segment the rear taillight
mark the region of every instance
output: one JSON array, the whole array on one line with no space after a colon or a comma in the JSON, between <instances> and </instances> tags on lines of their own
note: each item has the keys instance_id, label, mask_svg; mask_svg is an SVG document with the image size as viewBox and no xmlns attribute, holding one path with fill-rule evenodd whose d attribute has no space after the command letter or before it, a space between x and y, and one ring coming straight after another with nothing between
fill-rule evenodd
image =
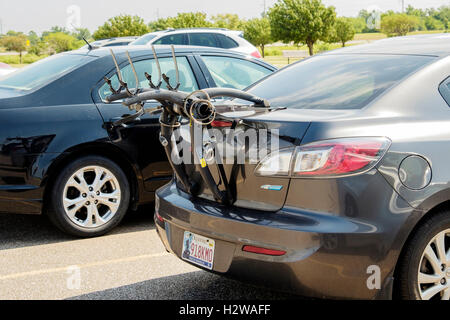
<instances>
[{"instance_id":1,"label":"rear taillight","mask_svg":"<svg viewBox=\"0 0 450 320\"><path fill-rule=\"evenodd\" d=\"M232 127L233 123L228 121L220 121L216 120L211 123L211 127L216 128L223 128Z\"/></svg>"},{"instance_id":2,"label":"rear taillight","mask_svg":"<svg viewBox=\"0 0 450 320\"><path fill-rule=\"evenodd\" d=\"M257 167L256 172L257 175L266 176L289 176L290 172L292 157L294 149L285 149L271 154L262 161L261 161Z\"/></svg>"},{"instance_id":3,"label":"rear taillight","mask_svg":"<svg viewBox=\"0 0 450 320\"><path fill-rule=\"evenodd\" d=\"M259 51L257 50L258 51L253 51L255 52L251 53L251 57L252 56L256 58L261 59L262 57Z\"/></svg>"},{"instance_id":4,"label":"rear taillight","mask_svg":"<svg viewBox=\"0 0 450 320\"><path fill-rule=\"evenodd\" d=\"M270 155L259 164L256 170L256 175L267 176L290 176L294 178L319 177L334 177L357 174L367 171L373 168L384 155L390 146L391 142L386 138L344 138L332 140L321 141L301 146L295 149L287 149Z\"/></svg>"}]
</instances>

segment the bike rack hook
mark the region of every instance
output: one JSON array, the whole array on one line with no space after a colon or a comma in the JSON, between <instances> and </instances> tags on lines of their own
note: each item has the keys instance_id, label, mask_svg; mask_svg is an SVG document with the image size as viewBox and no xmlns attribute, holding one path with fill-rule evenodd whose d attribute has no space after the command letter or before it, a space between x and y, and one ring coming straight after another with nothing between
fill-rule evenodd
<instances>
[{"instance_id":1,"label":"bike rack hook","mask_svg":"<svg viewBox=\"0 0 450 320\"><path fill-rule=\"evenodd\" d=\"M129 53L127 49L126 53L127 57L133 72L135 78L136 84L135 90L134 93L135 94L139 93L139 81L138 76L133 63Z\"/></svg>"},{"instance_id":2,"label":"bike rack hook","mask_svg":"<svg viewBox=\"0 0 450 320\"><path fill-rule=\"evenodd\" d=\"M167 86L168 90L173 91L178 91L181 85L180 80L180 78L178 64L175 53L174 45L171 45L171 49L172 55L173 60L176 73L176 79L177 83L175 87L172 87L170 83L170 78L166 75L164 74L162 75L164 80L167 84Z\"/></svg>"}]
</instances>

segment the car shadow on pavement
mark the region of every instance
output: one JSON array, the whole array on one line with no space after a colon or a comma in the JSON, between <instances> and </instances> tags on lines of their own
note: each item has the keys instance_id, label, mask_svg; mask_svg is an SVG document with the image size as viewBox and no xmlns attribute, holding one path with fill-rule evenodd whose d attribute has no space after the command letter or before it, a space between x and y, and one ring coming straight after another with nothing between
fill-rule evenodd
<instances>
[{"instance_id":1,"label":"car shadow on pavement","mask_svg":"<svg viewBox=\"0 0 450 320\"><path fill-rule=\"evenodd\" d=\"M80 240L78 238L65 234L51 224L47 217L38 215L24 215L0 214L0 251L10 249L41 245ZM128 212L120 225L107 235L112 235L151 230L155 228L153 217L154 210L152 205L141 206L137 212Z\"/></svg>"},{"instance_id":2,"label":"car shadow on pavement","mask_svg":"<svg viewBox=\"0 0 450 320\"><path fill-rule=\"evenodd\" d=\"M306 299L303 297L294 295L270 290L265 288L261 288L246 284L217 275L202 271L188 273L155 279L112 289L90 293L89 294L73 297L67 300L271 300Z\"/></svg>"}]
</instances>

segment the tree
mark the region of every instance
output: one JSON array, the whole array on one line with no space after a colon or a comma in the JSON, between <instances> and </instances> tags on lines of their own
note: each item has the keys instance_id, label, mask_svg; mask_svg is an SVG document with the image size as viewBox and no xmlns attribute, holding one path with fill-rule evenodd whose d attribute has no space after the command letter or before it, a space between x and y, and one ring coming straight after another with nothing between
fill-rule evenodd
<instances>
[{"instance_id":1,"label":"tree","mask_svg":"<svg viewBox=\"0 0 450 320\"><path fill-rule=\"evenodd\" d=\"M433 17L441 21L446 29L448 29L450 26L450 6L441 6L436 12L434 16Z\"/></svg>"},{"instance_id":2,"label":"tree","mask_svg":"<svg viewBox=\"0 0 450 320\"><path fill-rule=\"evenodd\" d=\"M57 26L53 26L49 31L44 31L42 34L42 38L44 38L50 34L55 33L63 33L69 35L70 33L66 28Z\"/></svg>"},{"instance_id":3,"label":"tree","mask_svg":"<svg viewBox=\"0 0 450 320\"><path fill-rule=\"evenodd\" d=\"M271 29L270 22L268 18L257 18L249 20L245 23L244 30L245 38L251 43L256 46L259 46L261 49L263 57L265 57L265 45L266 45L272 42Z\"/></svg>"},{"instance_id":4,"label":"tree","mask_svg":"<svg viewBox=\"0 0 450 320\"><path fill-rule=\"evenodd\" d=\"M40 38L37 34L36 32L32 31L31 30L28 34L28 39L30 42L30 43L32 46L37 44L40 40Z\"/></svg>"},{"instance_id":5,"label":"tree","mask_svg":"<svg viewBox=\"0 0 450 320\"><path fill-rule=\"evenodd\" d=\"M207 14L200 12L190 12L186 13L179 13L174 17L165 18L161 18L149 24L149 29L152 31L165 30L170 28L177 29L188 28L192 28L213 27L213 24L207 20Z\"/></svg>"},{"instance_id":6,"label":"tree","mask_svg":"<svg viewBox=\"0 0 450 320\"><path fill-rule=\"evenodd\" d=\"M274 40L279 40L288 43L292 41L296 44L303 43L308 46L310 55L314 55L314 44L319 40L324 40L328 38L334 24L336 17L334 7L325 7L320 0L280 0L268 11L272 33Z\"/></svg>"},{"instance_id":7,"label":"tree","mask_svg":"<svg viewBox=\"0 0 450 320\"><path fill-rule=\"evenodd\" d=\"M29 47L27 51L29 54L33 54L37 56L39 56L48 50L47 45L44 41L38 41L37 43L33 44Z\"/></svg>"},{"instance_id":8,"label":"tree","mask_svg":"<svg viewBox=\"0 0 450 320\"><path fill-rule=\"evenodd\" d=\"M428 16L427 18L426 16L424 23L427 30L441 30L445 28L444 23L441 21L433 17Z\"/></svg>"},{"instance_id":9,"label":"tree","mask_svg":"<svg viewBox=\"0 0 450 320\"><path fill-rule=\"evenodd\" d=\"M345 47L345 43L353 39L355 35L355 30L353 24L353 23L349 18L342 17L338 18L337 17L334 27L334 31L333 29L332 35L329 40L329 42L338 42L342 43L342 46Z\"/></svg>"},{"instance_id":10,"label":"tree","mask_svg":"<svg viewBox=\"0 0 450 320\"><path fill-rule=\"evenodd\" d=\"M27 39L26 35L22 34L19 34L15 35L8 35L1 38L1 45L8 51L14 51L19 53L20 57L20 63L22 63L22 54L26 49L26 45Z\"/></svg>"},{"instance_id":11,"label":"tree","mask_svg":"<svg viewBox=\"0 0 450 320\"><path fill-rule=\"evenodd\" d=\"M83 40L83 38L87 40L90 38L91 38L91 34L89 30L86 28L77 28L72 34L75 38L79 40Z\"/></svg>"},{"instance_id":12,"label":"tree","mask_svg":"<svg viewBox=\"0 0 450 320\"><path fill-rule=\"evenodd\" d=\"M23 32L18 32L11 30L7 32L6 35L9 36L16 36L23 35Z\"/></svg>"},{"instance_id":13,"label":"tree","mask_svg":"<svg viewBox=\"0 0 450 320\"><path fill-rule=\"evenodd\" d=\"M121 15L109 19L103 26L101 26L94 32L93 36L95 40L106 39L115 37L136 36L140 36L145 34L149 32L149 27L144 23L143 19L137 16L125 15Z\"/></svg>"},{"instance_id":14,"label":"tree","mask_svg":"<svg viewBox=\"0 0 450 320\"><path fill-rule=\"evenodd\" d=\"M80 46L79 43L76 38L68 34L60 32L56 33L52 33L44 37L44 42L47 43L48 47L55 53L59 53L76 49Z\"/></svg>"},{"instance_id":15,"label":"tree","mask_svg":"<svg viewBox=\"0 0 450 320\"><path fill-rule=\"evenodd\" d=\"M419 17L424 17L426 16L426 12L425 11L421 9L417 9L412 6L413 5L408 5L408 7L406 9L406 14L409 15L413 15Z\"/></svg>"},{"instance_id":16,"label":"tree","mask_svg":"<svg viewBox=\"0 0 450 320\"><path fill-rule=\"evenodd\" d=\"M413 5L409 5L406 9L406 14L410 16L414 16L418 18L417 19L418 25L416 26L417 30L421 31L426 30L435 30L433 29L429 29L427 26L426 22L427 18L427 14L425 10L421 9L417 9L412 6Z\"/></svg>"},{"instance_id":17,"label":"tree","mask_svg":"<svg viewBox=\"0 0 450 320\"><path fill-rule=\"evenodd\" d=\"M366 20L362 19L364 18L357 17L355 18L347 18L353 25L353 27L355 31L355 33L360 33L364 32L364 31L367 26Z\"/></svg>"},{"instance_id":18,"label":"tree","mask_svg":"<svg viewBox=\"0 0 450 320\"><path fill-rule=\"evenodd\" d=\"M161 18L157 20L150 22L148 26L150 31L151 32L165 30L171 27L167 18Z\"/></svg>"},{"instance_id":19,"label":"tree","mask_svg":"<svg viewBox=\"0 0 450 320\"><path fill-rule=\"evenodd\" d=\"M200 12L191 12L187 13L178 13L176 17L171 18L167 19L171 28L179 29L184 28L195 28L208 27L212 27L212 23L207 20L207 14Z\"/></svg>"},{"instance_id":20,"label":"tree","mask_svg":"<svg viewBox=\"0 0 450 320\"><path fill-rule=\"evenodd\" d=\"M381 23L381 31L390 37L393 36L403 36L407 34L407 33L416 29L419 23L418 18L414 16L409 16L405 14L392 14L394 15L383 16Z\"/></svg>"},{"instance_id":21,"label":"tree","mask_svg":"<svg viewBox=\"0 0 450 320\"><path fill-rule=\"evenodd\" d=\"M219 14L217 15L212 17L211 19L214 23L214 27L220 28L224 28L232 30L242 30L244 27L245 21L240 19L238 15L236 14Z\"/></svg>"}]
</instances>

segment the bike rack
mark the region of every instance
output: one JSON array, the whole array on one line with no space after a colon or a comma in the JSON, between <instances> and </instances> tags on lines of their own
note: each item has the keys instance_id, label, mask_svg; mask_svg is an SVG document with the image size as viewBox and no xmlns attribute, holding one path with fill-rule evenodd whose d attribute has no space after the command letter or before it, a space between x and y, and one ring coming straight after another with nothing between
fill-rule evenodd
<instances>
[{"instance_id":1,"label":"bike rack","mask_svg":"<svg viewBox=\"0 0 450 320\"><path fill-rule=\"evenodd\" d=\"M153 83L151 75L145 72L145 76L149 83L150 88L139 88L138 76L128 50L126 55L133 72L136 82L136 88L130 91L127 83L123 81L122 74L116 57L112 49L110 50L115 66L120 85L119 89L115 90L110 79L105 78L106 83L110 86L111 94L106 100L110 102L121 100L123 105L137 112L114 123L125 127L127 122L133 121L146 113L161 113L160 122L161 128L160 141L165 150L166 154L177 179L192 195L196 195L199 188L189 178L184 164L175 164L171 158L176 146L172 138L175 129L181 126L180 119L185 119L190 121L191 145L195 165L208 189L212 192L215 199L226 205L231 205L234 201L223 165L216 156L216 163L225 191L220 191L219 184L214 179L208 164L204 158L203 149L203 135L201 135L201 145L196 144L194 134L195 130L203 130L209 127L215 119L231 121L235 123L240 122L233 118L224 117L221 113L237 111L253 111L258 114L276 111L283 108L271 109L268 101L243 91L225 88L211 88L188 93L178 91L181 85L178 65L173 44L171 48L172 57L176 73L176 84L174 88L170 83L170 79L167 75L162 73L156 49L152 45L152 50L159 76L157 84ZM218 106L212 104L211 99L217 97L227 97L245 100L254 103L250 106L229 104ZM160 107L146 109L144 105L147 100L156 100L161 103ZM163 80L166 84L168 89L160 89Z\"/></svg>"}]
</instances>

